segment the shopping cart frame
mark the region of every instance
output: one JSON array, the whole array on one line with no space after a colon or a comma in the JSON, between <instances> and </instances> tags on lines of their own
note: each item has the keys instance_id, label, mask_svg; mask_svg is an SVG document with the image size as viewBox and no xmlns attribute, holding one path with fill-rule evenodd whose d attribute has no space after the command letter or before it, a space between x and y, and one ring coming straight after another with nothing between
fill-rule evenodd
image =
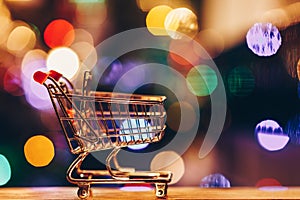
<instances>
[{"instance_id":1,"label":"shopping cart frame","mask_svg":"<svg viewBox=\"0 0 300 200\"><path fill-rule=\"evenodd\" d=\"M34 80L47 88L52 104L67 141L69 147L72 154L77 154L78 156L72 163L67 170L66 177L69 182L78 186L77 194L80 199L85 199L91 196L91 184L144 184L146 183L155 185L155 195L159 198L163 198L167 196L168 183L170 183L172 178L172 173L168 171L136 171L132 168L124 168L120 166L117 159L117 155L121 148L128 146L129 143L118 141L116 145L111 146L106 149L112 149L112 150L106 159L106 169L102 170L98 170L82 169L82 164L87 157L92 151L87 150L82 141L83 138L76 134L75 133L75 129L69 121L76 120L75 118L69 119L68 116L71 114L65 111L64 114L65 118L61 116L61 110L65 109L66 105L67 104L72 107L82 122L91 130L92 130L92 125L79 110L71 98L73 97L80 98L87 98L89 94L97 95L112 100L114 99L114 93L106 92L88 91L88 80L91 79L91 72L85 72L84 77L82 93L76 94L73 86L71 82L61 74L55 71L51 70L47 73L39 71L35 72L34 76ZM125 101L144 102L158 102L163 103L167 97L162 96L138 95L131 95L121 94L122 95ZM161 128L158 136L145 143L147 143L159 141L163 135L165 126ZM84 139L95 144L98 142L99 138L96 133L92 131L93 139ZM67 123L71 124L71 129L67 129L64 123L67 117L68 119ZM112 164L114 164L114 168L112 168ZM120 94L116 93L117 97ZM144 143L140 141L139 143Z\"/></svg>"}]
</instances>

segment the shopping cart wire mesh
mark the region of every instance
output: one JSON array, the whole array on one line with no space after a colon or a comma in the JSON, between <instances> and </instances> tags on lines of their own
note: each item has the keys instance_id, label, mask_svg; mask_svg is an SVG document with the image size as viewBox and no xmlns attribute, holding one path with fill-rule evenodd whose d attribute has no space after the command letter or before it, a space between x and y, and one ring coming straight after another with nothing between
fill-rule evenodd
<instances>
[{"instance_id":1,"label":"shopping cart wire mesh","mask_svg":"<svg viewBox=\"0 0 300 200\"><path fill-rule=\"evenodd\" d=\"M78 196L83 199L90 196L90 184L113 183L121 184L126 183L151 183L155 184L156 197L165 197L167 193L167 184L171 181L172 175L170 172L137 172L120 167L117 159L117 155L121 148L133 145L143 144L157 142L161 140L164 134L166 117L166 113L163 105L166 99L166 96L158 96L116 93L110 92L90 91L89 82L92 78L92 74L87 71L84 75L82 90L76 90L70 81L61 74L55 71L51 70L47 73L38 71L34 74L34 80L47 88L49 95L70 149L73 154L79 154L69 168L67 174L67 178L70 182L79 185ZM106 170L82 170L81 165L87 155L94 151L113 149L106 159ZM113 162L116 169L112 169L111 162Z\"/></svg>"}]
</instances>

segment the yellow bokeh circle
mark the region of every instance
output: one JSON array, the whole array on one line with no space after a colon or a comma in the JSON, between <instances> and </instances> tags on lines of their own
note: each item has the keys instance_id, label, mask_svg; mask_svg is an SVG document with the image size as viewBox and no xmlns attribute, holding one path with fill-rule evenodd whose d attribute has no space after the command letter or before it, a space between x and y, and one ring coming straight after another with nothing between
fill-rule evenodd
<instances>
[{"instance_id":1,"label":"yellow bokeh circle","mask_svg":"<svg viewBox=\"0 0 300 200\"><path fill-rule=\"evenodd\" d=\"M148 12L146 19L146 25L149 31L150 32L154 35L168 35L167 31L165 29L164 25L165 19L167 15L172 9L171 7L165 5L161 5L153 8Z\"/></svg>"},{"instance_id":2,"label":"yellow bokeh circle","mask_svg":"<svg viewBox=\"0 0 300 200\"><path fill-rule=\"evenodd\" d=\"M24 152L26 160L32 165L36 167L42 167L46 166L51 162L55 155L54 146L51 140L46 137L42 135L37 135L32 137L27 140L24 146Z\"/></svg>"}]
</instances>

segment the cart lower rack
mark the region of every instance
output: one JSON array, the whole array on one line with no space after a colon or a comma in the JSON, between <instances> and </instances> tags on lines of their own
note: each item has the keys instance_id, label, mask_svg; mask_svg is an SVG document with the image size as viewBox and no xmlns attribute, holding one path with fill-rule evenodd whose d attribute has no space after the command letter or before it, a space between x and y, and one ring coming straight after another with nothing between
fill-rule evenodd
<instances>
[{"instance_id":1,"label":"cart lower rack","mask_svg":"<svg viewBox=\"0 0 300 200\"><path fill-rule=\"evenodd\" d=\"M84 199L88 198L91 193L90 184L110 184L153 183L155 186L155 193L158 198L167 196L167 187L172 177L172 173L167 171L151 172L136 171L133 169L121 168L117 160L117 155L121 148L126 146L133 145L157 142L161 140L164 134L166 113L163 106L166 97L160 96L130 95L126 94L92 91L88 91L88 83L91 78L91 72L86 72L84 76L83 87L82 91L76 91L71 82L58 72L52 70L47 73L37 71L34 75L34 80L39 83L44 85L47 89L55 111L68 143L71 153L79 155L70 166L67 172L67 178L69 182L78 185L79 188L77 193L79 198ZM106 159L106 170L90 170L82 169L81 166L86 157L92 152L98 151L108 149L113 149Z\"/></svg>"}]
</instances>

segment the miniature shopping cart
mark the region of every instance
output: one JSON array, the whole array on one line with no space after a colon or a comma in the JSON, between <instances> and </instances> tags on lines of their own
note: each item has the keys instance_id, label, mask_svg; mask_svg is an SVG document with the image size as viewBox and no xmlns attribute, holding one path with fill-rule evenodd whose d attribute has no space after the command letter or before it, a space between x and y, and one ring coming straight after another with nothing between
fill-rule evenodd
<instances>
[{"instance_id":1,"label":"miniature shopping cart","mask_svg":"<svg viewBox=\"0 0 300 200\"><path fill-rule=\"evenodd\" d=\"M70 183L77 184L79 188L77 193L79 198L84 199L89 197L91 193L90 184L141 184L146 183L155 185L155 192L157 197L165 197L167 193L167 187L172 177L172 173L167 171L149 172L136 171L131 168L123 168L118 164L117 155L121 148L131 145L135 145L160 141L164 135L166 113L162 105L167 97L159 96L131 95L127 94L93 91L88 90L92 74L85 71L82 90L76 90L70 81L61 74L52 70L47 73L37 71L34 75L34 80L47 88L55 111L68 143L71 153L79 155L70 166L67 172L67 178ZM113 149L106 159L106 170L92 170L82 169L81 166L85 158L92 152L108 149Z\"/></svg>"}]
</instances>

